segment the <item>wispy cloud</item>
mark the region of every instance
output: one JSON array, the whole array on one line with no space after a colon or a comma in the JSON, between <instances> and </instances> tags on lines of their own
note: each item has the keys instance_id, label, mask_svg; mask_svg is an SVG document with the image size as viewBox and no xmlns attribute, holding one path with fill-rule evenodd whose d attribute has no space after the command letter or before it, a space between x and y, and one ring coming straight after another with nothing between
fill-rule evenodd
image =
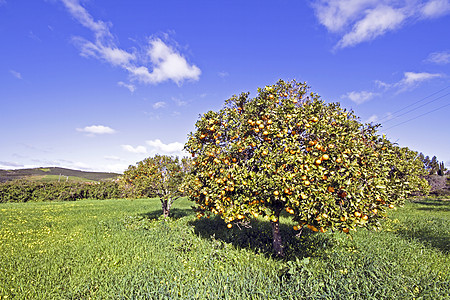
<instances>
[{"instance_id":1,"label":"wispy cloud","mask_svg":"<svg viewBox=\"0 0 450 300\"><path fill-rule=\"evenodd\" d=\"M162 101L160 101L155 103L151 106L155 109L157 109L162 108L166 106L166 103Z\"/></svg>"},{"instance_id":2,"label":"wispy cloud","mask_svg":"<svg viewBox=\"0 0 450 300\"><path fill-rule=\"evenodd\" d=\"M158 38L150 38L147 46L137 47L144 50L138 53L137 50L129 51L120 48L117 44L116 39L113 35L110 30L111 25L102 21L96 21L84 7L80 4L79 0L61 0L69 12L79 23L93 32L95 37L92 41L82 37L74 37L73 41L80 49L80 54L85 57L92 57L106 62L114 66L120 67L128 72L130 80L145 84L157 84L169 80L171 80L180 85L186 80L198 80L202 71L197 66L189 64L184 56L173 47L167 44Z\"/></svg>"},{"instance_id":3,"label":"wispy cloud","mask_svg":"<svg viewBox=\"0 0 450 300\"><path fill-rule=\"evenodd\" d=\"M178 106L185 106L189 103L187 102L175 97L172 97L172 99L176 104Z\"/></svg>"},{"instance_id":4,"label":"wispy cloud","mask_svg":"<svg viewBox=\"0 0 450 300\"><path fill-rule=\"evenodd\" d=\"M224 71L220 72L218 74L219 77L224 78L229 76L229 73Z\"/></svg>"},{"instance_id":5,"label":"wispy cloud","mask_svg":"<svg viewBox=\"0 0 450 300\"><path fill-rule=\"evenodd\" d=\"M441 52L434 52L430 54L426 60L427 61L432 63L441 64L446 64L450 63L450 51L445 51Z\"/></svg>"},{"instance_id":6,"label":"wispy cloud","mask_svg":"<svg viewBox=\"0 0 450 300\"><path fill-rule=\"evenodd\" d=\"M393 83L386 83L382 81L378 80L376 81L377 85L386 89L390 89L394 88L397 89L397 94L406 91L411 90L419 85L420 83L445 76L442 74L437 73L417 72L404 72L404 76L400 81Z\"/></svg>"},{"instance_id":7,"label":"wispy cloud","mask_svg":"<svg viewBox=\"0 0 450 300\"><path fill-rule=\"evenodd\" d=\"M449 13L450 11L450 1L446 0L432 0L424 4L421 10L423 17L428 18L435 18L443 16Z\"/></svg>"},{"instance_id":8,"label":"wispy cloud","mask_svg":"<svg viewBox=\"0 0 450 300\"><path fill-rule=\"evenodd\" d=\"M359 105L375 97L377 94L372 92L364 91L356 92L358 91L351 91L340 97L343 99L348 99Z\"/></svg>"},{"instance_id":9,"label":"wispy cloud","mask_svg":"<svg viewBox=\"0 0 450 300\"><path fill-rule=\"evenodd\" d=\"M136 89L136 86L132 84L123 82L121 81L119 81L118 83L118 87L119 86L127 88L132 94Z\"/></svg>"},{"instance_id":10,"label":"wispy cloud","mask_svg":"<svg viewBox=\"0 0 450 300\"><path fill-rule=\"evenodd\" d=\"M22 79L22 77L21 73L14 70L11 70L9 71L11 75L12 75L16 78L18 79Z\"/></svg>"},{"instance_id":11,"label":"wispy cloud","mask_svg":"<svg viewBox=\"0 0 450 300\"><path fill-rule=\"evenodd\" d=\"M123 149L129 152L137 154L143 154L147 153L147 148L144 146L138 146L134 147L130 145L121 145L122 149Z\"/></svg>"},{"instance_id":12,"label":"wispy cloud","mask_svg":"<svg viewBox=\"0 0 450 300\"><path fill-rule=\"evenodd\" d=\"M400 0L396 1L388 0L322 0L316 2L312 5L319 22L323 25L331 32L341 35L341 38L335 46L335 49L339 49L353 46L363 42L371 41L389 32L394 31L409 23L413 23L421 20L441 17L450 13L450 0L431 0L427 1L417 0Z\"/></svg>"},{"instance_id":13,"label":"wispy cloud","mask_svg":"<svg viewBox=\"0 0 450 300\"><path fill-rule=\"evenodd\" d=\"M116 132L115 130L107 126L99 125L93 125L91 126L87 126L83 128L77 128L76 130L80 132L84 132L87 133L92 136L94 135L107 134L112 134Z\"/></svg>"}]
</instances>

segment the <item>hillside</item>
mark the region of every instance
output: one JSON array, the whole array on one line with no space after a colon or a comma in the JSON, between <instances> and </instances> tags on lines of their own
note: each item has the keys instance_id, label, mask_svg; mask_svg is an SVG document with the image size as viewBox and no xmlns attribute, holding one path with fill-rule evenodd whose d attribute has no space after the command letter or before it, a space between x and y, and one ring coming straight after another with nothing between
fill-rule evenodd
<instances>
[{"instance_id":1,"label":"hillside","mask_svg":"<svg viewBox=\"0 0 450 300\"><path fill-rule=\"evenodd\" d=\"M5 170L0 170L0 182L20 179L41 180L47 181L58 180L61 174L61 180L65 180L68 176L70 180L78 179L78 181L98 181L114 179L121 175L116 173L96 172L89 172L69 169L56 167L49 167L47 168L35 168L27 169Z\"/></svg>"}]
</instances>

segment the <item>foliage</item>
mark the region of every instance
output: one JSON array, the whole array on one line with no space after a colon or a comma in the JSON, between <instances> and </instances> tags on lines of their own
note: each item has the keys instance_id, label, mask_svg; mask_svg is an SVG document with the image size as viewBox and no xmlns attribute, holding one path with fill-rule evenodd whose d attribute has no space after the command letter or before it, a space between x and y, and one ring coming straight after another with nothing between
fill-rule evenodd
<instances>
[{"instance_id":1,"label":"foliage","mask_svg":"<svg viewBox=\"0 0 450 300\"><path fill-rule=\"evenodd\" d=\"M297 230L305 225L312 230L324 232L328 230L348 232L359 227L379 228L381 219L385 217L388 209L400 204L408 194L426 187L425 180L418 178L425 173L416 153L406 148L401 148L376 134L377 125L361 124L354 114L343 109L336 103L326 103L316 94L310 92L306 84L293 81L289 83L280 80L277 84L258 90L258 95L251 99L248 93L234 96L225 102L225 107L217 112L209 111L196 122L196 132L191 133L185 147L194 157L192 172L186 178L185 185L191 199L196 200L199 217L209 212L220 215L231 229L233 221L244 222L253 217L261 216L272 222L274 251L282 256L281 238L278 228L279 213L284 209L291 215Z\"/></svg>"},{"instance_id":2,"label":"foliage","mask_svg":"<svg viewBox=\"0 0 450 300\"><path fill-rule=\"evenodd\" d=\"M157 156L147 158L139 162L135 166L131 166L125 171L123 176L119 180L121 188L127 197L136 198L155 197L159 197L162 205L163 215L167 217L174 200L180 197L183 193L178 189L180 185L189 165L188 159L184 158L180 161L178 157L174 157L163 155L155 155Z\"/></svg>"},{"instance_id":3,"label":"foliage","mask_svg":"<svg viewBox=\"0 0 450 300\"><path fill-rule=\"evenodd\" d=\"M95 199L108 199L122 197L117 183L113 181L108 181L91 183L55 182L37 182L25 180L17 180L15 181L9 181L4 183L0 183L0 203L13 202L46 201L51 201L55 200L60 201L71 201L90 198Z\"/></svg>"},{"instance_id":4,"label":"foliage","mask_svg":"<svg viewBox=\"0 0 450 300\"><path fill-rule=\"evenodd\" d=\"M423 162L424 166L427 171L429 175L436 175L442 176L446 173L447 169L445 167L443 162L439 162L436 156L433 156L431 160L430 161L429 155L425 157L423 153L420 153L419 156L420 160Z\"/></svg>"},{"instance_id":5,"label":"foliage","mask_svg":"<svg viewBox=\"0 0 450 300\"><path fill-rule=\"evenodd\" d=\"M160 202L156 199L120 200L2 204L0 208L0 299L244 299L448 299L450 295L450 254L448 249L450 236L449 201L425 201L406 203L405 207L392 211L392 219L383 221L386 230L379 232L357 231L351 240L339 232L320 234L308 232L300 237L293 235L292 222L282 214L280 228L286 237L286 256L282 259L274 259L270 254L270 223L261 219L252 219L252 228L224 230L220 217L196 220L190 209L191 202L186 199L176 201L172 210L175 218L159 219Z\"/></svg>"}]
</instances>

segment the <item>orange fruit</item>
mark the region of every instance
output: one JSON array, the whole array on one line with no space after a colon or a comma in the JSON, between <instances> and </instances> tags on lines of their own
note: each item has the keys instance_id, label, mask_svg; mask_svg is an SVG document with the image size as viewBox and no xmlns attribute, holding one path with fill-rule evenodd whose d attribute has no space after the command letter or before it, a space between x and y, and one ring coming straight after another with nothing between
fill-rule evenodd
<instances>
[{"instance_id":1,"label":"orange fruit","mask_svg":"<svg viewBox=\"0 0 450 300\"><path fill-rule=\"evenodd\" d=\"M230 223L228 223L227 226L227 228L230 228L228 229L232 228L232 224Z\"/></svg>"}]
</instances>

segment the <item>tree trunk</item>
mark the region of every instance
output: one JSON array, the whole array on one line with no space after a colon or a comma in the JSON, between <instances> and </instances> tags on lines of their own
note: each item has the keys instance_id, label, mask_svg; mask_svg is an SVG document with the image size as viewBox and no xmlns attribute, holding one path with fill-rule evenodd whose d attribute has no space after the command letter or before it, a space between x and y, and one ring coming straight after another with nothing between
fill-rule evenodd
<instances>
[{"instance_id":1,"label":"tree trunk","mask_svg":"<svg viewBox=\"0 0 450 300\"><path fill-rule=\"evenodd\" d=\"M272 229L273 235L273 249L276 255L279 256L284 256L281 234L279 228L279 216L277 216L277 218L276 222L272 221L271 222Z\"/></svg>"},{"instance_id":2,"label":"tree trunk","mask_svg":"<svg viewBox=\"0 0 450 300\"><path fill-rule=\"evenodd\" d=\"M169 217L170 210L170 206L168 202L168 200L161 200L162 204L163 215L165 219L166 218Z\"/></svg>"}]
</instances>

